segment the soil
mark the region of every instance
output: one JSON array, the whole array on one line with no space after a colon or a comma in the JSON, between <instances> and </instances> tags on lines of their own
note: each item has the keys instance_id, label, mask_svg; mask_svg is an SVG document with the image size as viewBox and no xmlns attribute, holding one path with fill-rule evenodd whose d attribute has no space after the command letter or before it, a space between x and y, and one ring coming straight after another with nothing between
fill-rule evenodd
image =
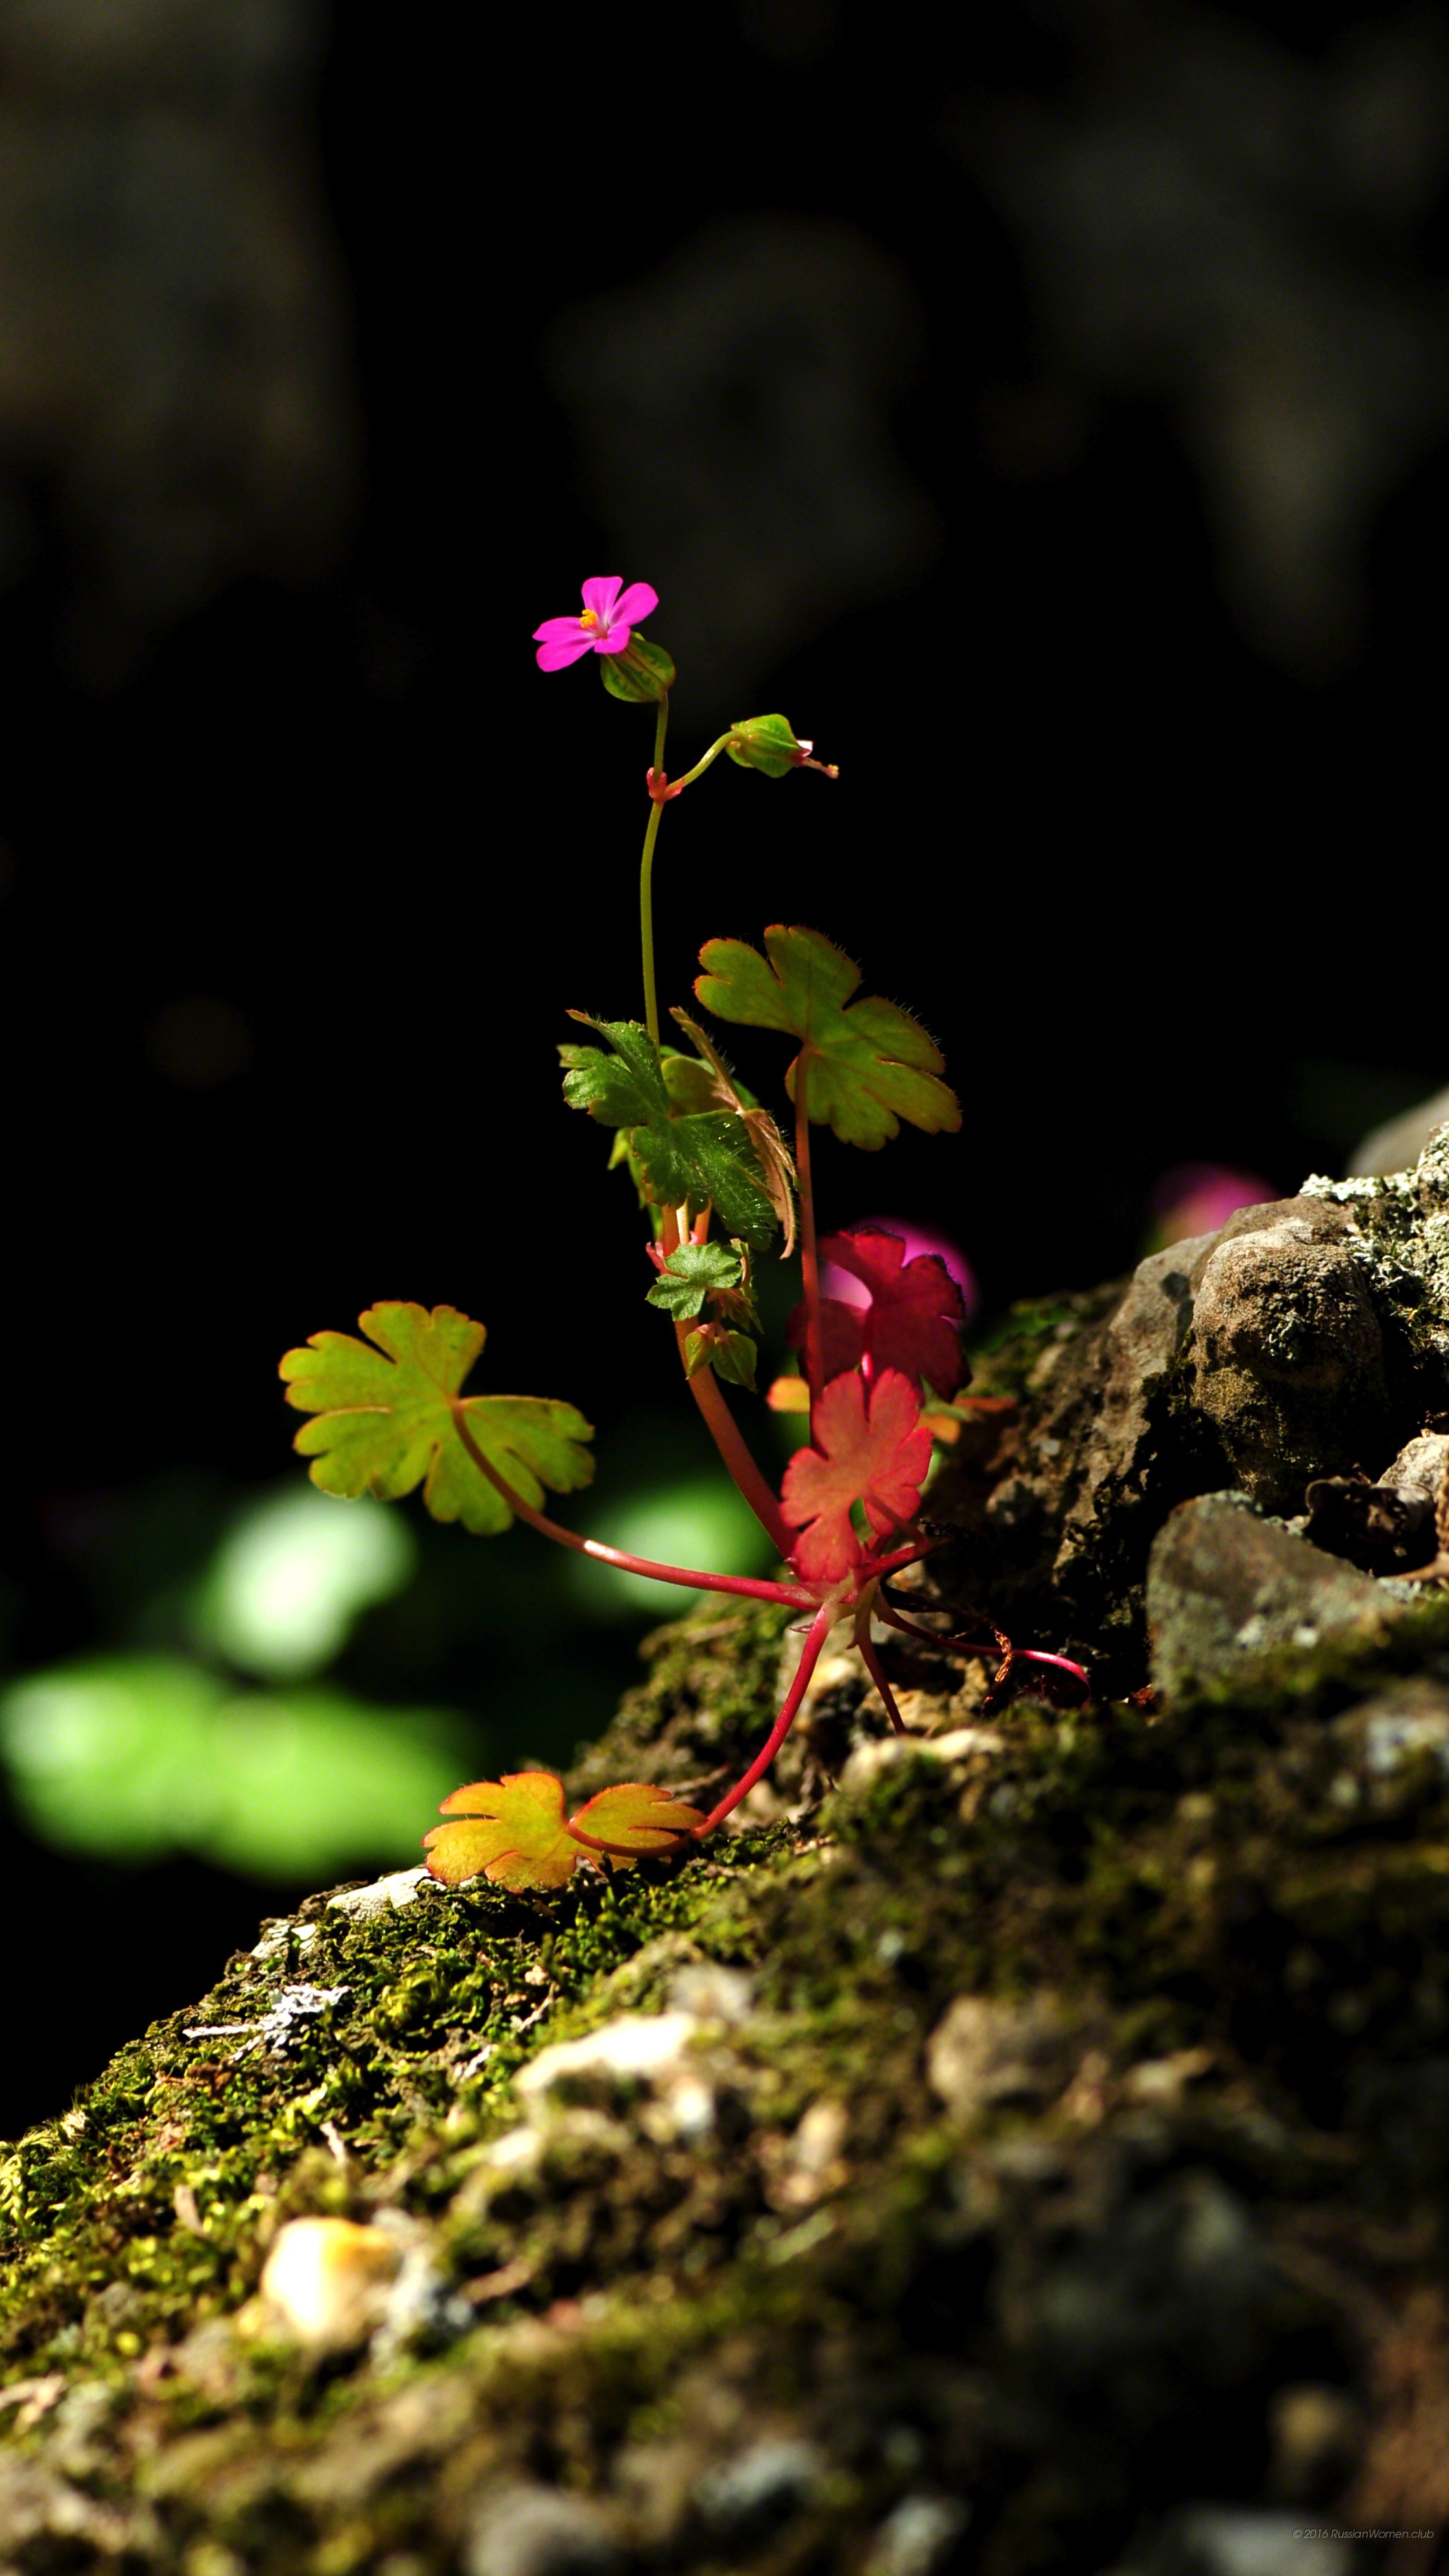
<instances>
[{"instance_id":1,"label":"soil","mask_svg":"<svg viewBox=\"0 0 1449 2576\"><path fill-rule=\"evenodd\" d=\"M606 2570L773 2576L1338 2576L1435 2566L1449 2522L1449 1588L1424 1569L1449 1558L1449 1128L1411 1174L1307 1189L1144 1264L1128 1283L1018 1311L977 1362L972 1392L1009 1403L968 1421L929 1500L941 1546L915 1581L915 1613L944 1636L970 1609L1089 1666L1095 1696L1077 1711L992 1693L992 1659L897 1635L884 1647L911 1732L895 1740L855 1655L831 1653L774 1775L711 1845L536 1898L399 1877L307 1900L197 2002L128 2045L70 2109L0 2155L0 2572L179 2569L183 2576L595 2576ZM639 1776L702 1791L742 1764L767 1728L792 1642L777 1611L709 1608L650 1640L647 1676L571 1785Z\"/></svg>"}]
</instances>

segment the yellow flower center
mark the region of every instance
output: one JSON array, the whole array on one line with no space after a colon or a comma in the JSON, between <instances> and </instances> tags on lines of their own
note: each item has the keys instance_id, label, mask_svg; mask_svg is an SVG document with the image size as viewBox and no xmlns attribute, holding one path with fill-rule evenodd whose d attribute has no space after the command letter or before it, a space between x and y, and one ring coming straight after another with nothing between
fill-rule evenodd
<instances>
[{"instance_id":1,"label":"yellow flower center","mask_svg":"<svg viewBox=\"0 0 1449 2576\"><path fill-rule=\"evenodd\" d=\"M590 609L585 609L581 613L579 622L584 629L594 629L599 623L597 613Z\"/></svg>"}]
</instances>

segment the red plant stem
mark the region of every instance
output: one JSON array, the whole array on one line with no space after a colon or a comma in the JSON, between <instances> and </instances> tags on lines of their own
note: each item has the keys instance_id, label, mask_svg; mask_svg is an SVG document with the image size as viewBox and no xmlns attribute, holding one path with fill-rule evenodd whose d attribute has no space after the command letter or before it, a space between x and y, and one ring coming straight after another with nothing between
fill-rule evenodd
<instances>
[{"instance_id":1,"label":"red plant stem","mask_svg":"<svg viewBox=\"0 0 1449 2576\"><path fill-rule=\"evenodd\" d=\"M788 1561L795 1537L784 1522L778 1502L746 1445L711 1369L707 1364L688 1379L688 1384L723 1461L737 1487L782 1558ZM682 1363L688 1369L685 1354L688 1326L677 1322L675 1327Z\"/></svg>"},{"instance_id":2,"label":"red plant stem","mask_svg":"<svg viewBox=\"0 0 1449 2576\"><path fill-rule=\"evenodd\" d=\"M788 1562L795 1539L781 1516L780 1505L751 1454L723 1396L712 1370L707 1366L689 1376L687 1354L688 1324L675 1322L676 1341L688 1384L727 1471L782 1559ZM681 1238L675 1210L666 1208L663 1215L662 1242L666 1259L677 1249Z\"/></svg>"},{"instance_id":3,"label":"red plant stem","mask_svg":"<svg viewBox=\"0 0 1449 2576\"><path fill-rule=\"evenodd\" d=\"M700 1824L690 1829L694 1838L701 1839L714 1830L742 1801L769 1768L791 1728L826 1639L841 1612L841 1603L831 1600L817 1608L804 1643L798 1665L782 1708L760 1752L734 1787Z\"/></svg>"},{"instance_id":4,"label":"red plant stem","mask_svg":"<svg viewBox=\"0 0 1449 2576\"><path fill-rule=\"evenodd\" d=\"M867 1605L862 1619L858 1613L855 1640L867 1670L881 1698L894 1733L903 1737L907 1732L891 1687L869 1634L870 1610Z\"/></svg>"},{"instance_id":5,"label":"red plant stem","mask_svg":"<svg viewBox=\"0 0 1449 2576\"><path fill-rule=\"evenodd\" d=\"M517 1516L552 1540L615 1568L692 1590L716 1591L785 1605L801 1610L814 1610L817 1595L796 1585L689 1570L648 1560L581 1536L557 1523L527 1503L490 1464L471 1435L460 1402L453 1406L453 1419L464 1448L476 1466Z\"/></svg>"},{"instance_id":6,"label":"red plant stem","mask_svg":"<svg viewBox=\"0 0 1449 2576\"><path fill-rule=\"evenodd\" d=\"M807 1093L808 1089L809 1047L803 1047L797 1060L795 1079L796 1145L795 1159L800 1216L800 1236L806 1317L806 1373L813 1403L819 1400L823 1384L820 1279L811 1169Z\"/></svg>"}]
</instances>

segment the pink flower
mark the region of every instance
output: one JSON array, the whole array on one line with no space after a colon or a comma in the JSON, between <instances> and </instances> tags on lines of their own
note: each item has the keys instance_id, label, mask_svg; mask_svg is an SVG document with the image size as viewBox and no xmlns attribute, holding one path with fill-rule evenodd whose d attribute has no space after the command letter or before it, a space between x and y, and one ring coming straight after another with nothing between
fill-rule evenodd
<instances>
[{"instance_id":1,"label":"pink flower","mask_svg":"<svg viewBox=\"0 0 1449 2576\"><path fill-rule=\"evenodd\" d=\"M583 611L577 616L548 619L534 632L538 666L547 672L567 666L588 651L610 655L622 652L629 643L632 626L652 613L658 605L657 593L646 583L633 583L625 590L618 576L587 579L582 585Z\"/></svg>"}]
</instances>

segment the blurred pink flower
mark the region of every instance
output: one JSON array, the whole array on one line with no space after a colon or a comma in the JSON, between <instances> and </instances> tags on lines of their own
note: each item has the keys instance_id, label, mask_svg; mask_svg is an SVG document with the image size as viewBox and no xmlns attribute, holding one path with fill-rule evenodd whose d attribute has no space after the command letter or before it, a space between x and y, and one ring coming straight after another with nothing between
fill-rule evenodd
<instances>
[{"instance_id":1,"label":"blurred pink flower","mask_svg":"<svg viewBox=\"0 0 1449 2576\"><path fill-rule=\"evenodd\" d=\"M622 652L628 645L632 626L652 613L659 603L656 592L646 583L633 583L625 590L619 576L593 577L582 583L583 610L576 616L548 619L534 631L538 666L547 672L565 667L589 651L610 655Z\"/></svg>"},{"instance_id":2,"label":"blurred pink flower","mask_svg":"<svg viewBox=\"0 0 1449 2576\"><path fill-rule=\"evenodd\" d=\"M968 1318L979 1304L980 1290L969 1261L957 1246L942 1234L895 1217L861 1219L854 1230L880 1230L902 1238L907 1261L925 1253L940 1258L961 1291L965 1314ZM821 1271L822 1292L848 1305L864 1307L871 1301L865 1284L835 1264L823 1260Z\"/></svg>"},{"instance_id":3,"label":"blurred pink flower","mask_svg":"<svg viewBox=\"0 0 1449 2576\"><path fill-rule=\"evenodd\" d=\"M1152 1253L1189 1238L1217 1231L1237 1209L1271 1201L1280 1195L1273 1184L1259 1175L1212 1163L1192 1163L1173 1167L1161 1176L1151 1193L1152 1223L1147 1248Z\"/></svg>"}]
</instances>

